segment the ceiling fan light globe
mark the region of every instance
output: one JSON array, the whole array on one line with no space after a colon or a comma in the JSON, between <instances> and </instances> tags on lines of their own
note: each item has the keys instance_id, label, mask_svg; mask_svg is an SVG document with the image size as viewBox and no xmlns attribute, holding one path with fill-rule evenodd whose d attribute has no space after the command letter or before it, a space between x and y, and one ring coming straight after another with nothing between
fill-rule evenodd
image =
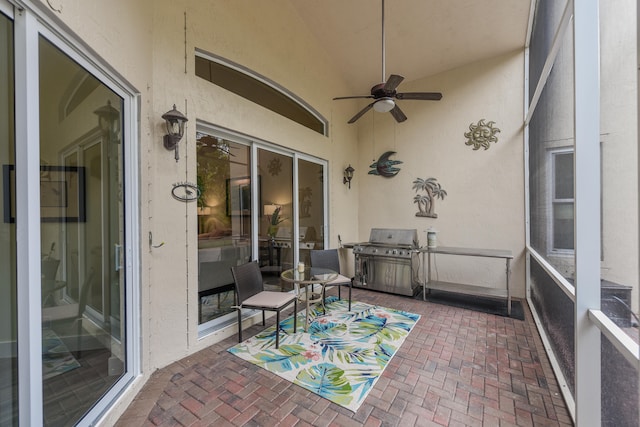
<instances>
[{"instance_id":1,"label":"ceiling fan light globe","mask_svg":"<svg viewBox=\"0 0 640 427\"><path fill-rule=\"evenodd\" d=\"M388 112L392 110L395 106L395 102L390 98L382 98L375 103L373 107L375 111L380 112Z\"/></svg>"}]
</instances>

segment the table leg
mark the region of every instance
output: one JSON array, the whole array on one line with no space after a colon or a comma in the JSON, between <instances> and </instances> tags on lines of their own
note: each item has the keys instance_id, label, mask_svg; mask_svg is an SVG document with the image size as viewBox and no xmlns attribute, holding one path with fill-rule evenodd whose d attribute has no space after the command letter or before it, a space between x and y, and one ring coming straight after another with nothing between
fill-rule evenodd
<instances>
[{"instance_id":1,"label":"table leg","mask_svg":"<svg viewBox=\"0 0 640 427\"><path fill-rule=\"evenodd\" d=\"M308 290L309 284L305 284L305 324L304 329L306 333L308 331L309 321L309 294ZM313 294L313 289L312 292Z\"/></svg>"},{"instance_id":2,"label":"table leg","mask_svg":"<svg viewBox=\"0 0 640 427\"><path fill-rule=\"evenodd\" d=\"M425 256L425 252L422 252L422 265L424 266L422 272L423 270L423 301L426 301L426 273Z\"/></svg>"},{"instance_id":3,"label":"table leg","mask_svg":"<svg viewBox=\"0 0 640 427\"><path fill-rule=\"evenodd\" d=\"M427 252L426 251L427 263L427 270L426 274L427 276L425 280L425 286L423 289L423 300L426 300L426 295L425 297L427 285L430 282L431 278L431 253Z\"/></svg>"},{"instance_id":4,"label":"table leg","mask_svg":"<svg viewBox=\"0 0 640 427\"><path fill-rule=\"evenodd\" d=\"M507 306L508 316L511 316L511 301L510 280L510 260L508 257L506 260L506 275L507 297Z\"/></svg>"},{"instance_id":5,"label":"table leg","mask_svg":"<svg viewBox=\"0 0 640 427\"><path fill-rule=\"evenodd\" d=\"M320 299L322 306L323 311L323 315L326 315L325 298L325 285L327 284L320 284L321 286L320 295Z\"/></svg>"}]
</instances>

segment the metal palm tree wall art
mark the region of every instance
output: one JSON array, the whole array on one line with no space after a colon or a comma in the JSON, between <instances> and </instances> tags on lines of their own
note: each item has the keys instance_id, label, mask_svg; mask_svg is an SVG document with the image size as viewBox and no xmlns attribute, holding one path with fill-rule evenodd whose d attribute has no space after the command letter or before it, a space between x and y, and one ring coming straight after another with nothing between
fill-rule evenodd
<instances>
[{"instance_id":1,"label":"metal palm tree wall art","mask_svg":"<svg viewBox=\"0 0 640 427\"><path fill-rule=\"evenodd\" d=\"M426 217L437 218L438 216L434 211L435 205L435 201L438 197L443 200L447 193L441 186L441 184L437 182L437 178L428 178L426 179L418 178L413 181L413 189L418 193L414 197L413 201L418 205L419 211L415 215L419 217Z\"/></svg>"},{"instance_id":2,"label":"metal palm tree wall art","mask_svg":"<svg viewBox=\"0 0 640 427\"><path fill-rule=\"evenodd\" d=\"M497 143L498 139L495 134L501 131L499 129L494 127L495 122L493 120L486 123L484 119L480 119L477 124L470 123L469 127L470 131L464 133L464 136L467 140L464 145L473 146L473 150L478 150L483 147L487 151L490 147L490 143Z\"/></svg>"},{"instance_id":3,"label":"metal palm tree wall art","mask_svg":"<svg viewBox=\"0 0 640 427\"><path fill-rule=\"evenodd\" d=\"M302 218L311 217L310 210L312 203L312 196L313 192L311 187L306 187L299 189L299 194L300 216Z\"/></svg>"}]
</instances>

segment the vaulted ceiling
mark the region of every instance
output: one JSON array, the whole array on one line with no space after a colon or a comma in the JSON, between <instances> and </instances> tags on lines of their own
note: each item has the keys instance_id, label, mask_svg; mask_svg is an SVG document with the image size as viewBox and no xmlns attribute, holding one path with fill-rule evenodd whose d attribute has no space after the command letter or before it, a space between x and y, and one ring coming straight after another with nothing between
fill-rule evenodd
<instances>
[{"instance_id":1,"label":"vaulted ceiling","mask_svg":"<svg viewBox=\"0 0 640 427\"><path fill-rule=\"evenodd\" d=\"M389 74L400 74L410 81L432 75L480 60L501 55L511 51L523 49L525 42L532 0L385 0L386 77L382 78L382 0L289 0L310 30L325 48L354 94L368 94L372 86L385 80Z\"/></svg>"}]
</instances>

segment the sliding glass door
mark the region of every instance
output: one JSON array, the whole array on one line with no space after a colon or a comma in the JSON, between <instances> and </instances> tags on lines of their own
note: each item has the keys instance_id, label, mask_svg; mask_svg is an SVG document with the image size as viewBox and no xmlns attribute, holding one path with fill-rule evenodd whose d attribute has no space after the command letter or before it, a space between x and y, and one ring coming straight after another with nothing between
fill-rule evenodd
<instances>
[{"instance_id":1,"label":"sliding glass door","mask_svg":"<svg viewBox=\"0 0 640 427\"><path fill-rule=\"evenodd\" d=\"M315 250L324 249L324 227L325 221L324 186L324 168L322 164L303 159L298 159L298 189L299 245L299 259L306 264L310 265L310 251Z\"/></svg>"},{"instance_id":2,"label":"sliding glass door","mask_svg":"<svg viewBox=\"0 0 640 427\"><path fill-rule=\"evenodd\" d=\"M309 250L325 248L326 213L325 162L302 154L286 151L265 143L259 143L218 130L209 124L199 123L197 131L197 181L200 192L198 200L198 311L199 335L203 335L230 321L234 321L234 287L230 267L254 260L259 263L266 289L291 290L280 278L281 272L299 261L310 263Z\"/></svg>"},{"instance_id":3,"label":"sliding glass door","mask_svg":"<svg viewBox=\"0 0 640 427\"><path fill-rule=\"evenodd\" d=\"M248 262L251 258L251 209L252 203L251 180L251 162L249 146L241 144L204 132L197 132L197 181L200 193L198 200L198 294L199 324L206 323L234 312L234 283L230 267Z\"/></svg>"},{"instance_id":4,"label":"sliding glass door","mask_svg":"<svg viewBox=\"0 0 640 427\"><path fill-rule=\"evenodd\" d=\"M262 148L257 149L257 163L260 200L258 204L260 220L259 235L259 261L266 285L280 288L280 274L283 269L291 268L294 261L293 229L294 223L293 186L293 157Z\"/></svg>"},{"instance_id":5,"label":"sliding glass door","mask_svg":"<svg viewBox=\"0 0 640 427\"><path fill-rule=\"evenodd\" d=\"M41 35L39 40L40 136L40 206L42 270L41 292L42 312L42 353L44 420L46 425L76 423L123 374L126 360L124 321L124 255L123 156L119 125L122 121L123 99L116 94ZM73 395L74 405L66 404Z\"/></svg>"},{"instance_id":6,"label":"sliding glass door","mask_svg":"<svg viewBox=\"0 0 640 427\"><path fill-rule=\"evenodd\" d=\"M125 186L125 170L132 172L134 152L127 140L133 133L133 123L124 121L125 111L130 117L134 108L132 92L97 68L98 63L58 37L41 23L47 20L26 6L17 13L5 0L0 0L0 151L2 206L0 225L0 406L0 425L74 425L84 420L94 422L140 368L131 355L138 349L131 338L134 301L131 292L138 249L126 245L138 231L133 218L137 204L126 190L138 184L129 172Z\"/></svg>"}]
</instances>

